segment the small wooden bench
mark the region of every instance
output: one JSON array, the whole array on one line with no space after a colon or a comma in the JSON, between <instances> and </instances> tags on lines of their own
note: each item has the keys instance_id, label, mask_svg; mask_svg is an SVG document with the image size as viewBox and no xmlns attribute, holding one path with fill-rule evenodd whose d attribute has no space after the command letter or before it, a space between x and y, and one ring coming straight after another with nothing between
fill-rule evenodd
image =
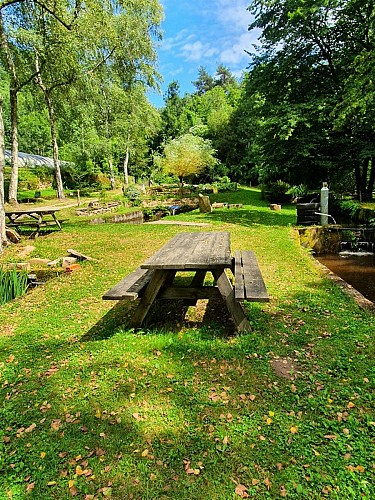
<instances>
[{"instance_id":1,"label":"small wooden bench","mask_svg":"<svg viewBox=\"0 0 375 500\"><path fill-rule=\"evenodd\" d=\"M121 300L125 299L130 300L135 300L142 296L144 290L148 284L151 279L154 270L152 270L137 268L136 270L128 275L103 295L101 299L108 300Z\"/></svg>"},{"instance_id":2,"label":"small wooden bench","mask_svg":"<svg viewBox=\"0 0 375 500\"><path fill-rule=\"evenodd\" d=\"M247 250L240 251L235 251L233 261L233 272L235 279L235 283L234 287L235 291L235 299L238 301L265 302L269 302L269 298L265 284L254 252Z\"/></svg>"}]
</instances>

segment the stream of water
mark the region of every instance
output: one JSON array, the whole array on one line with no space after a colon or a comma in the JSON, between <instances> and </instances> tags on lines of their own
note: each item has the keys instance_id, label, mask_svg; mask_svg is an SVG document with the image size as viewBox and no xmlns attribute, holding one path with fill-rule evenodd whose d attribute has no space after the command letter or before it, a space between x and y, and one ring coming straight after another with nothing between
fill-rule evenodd
<instances>
[{"instance_id":1,"label":"stream of water","mask_svg":"<svg viewBox=\"0 0 375 500\"><path fill-rule=\"evenodd\" d=\"M337 254L328 254L316 256L317 260L343 279L364 295L368 300L375 302L375 253L359 252L348 252L344 251Z\"/></svg>"}]
</instances>

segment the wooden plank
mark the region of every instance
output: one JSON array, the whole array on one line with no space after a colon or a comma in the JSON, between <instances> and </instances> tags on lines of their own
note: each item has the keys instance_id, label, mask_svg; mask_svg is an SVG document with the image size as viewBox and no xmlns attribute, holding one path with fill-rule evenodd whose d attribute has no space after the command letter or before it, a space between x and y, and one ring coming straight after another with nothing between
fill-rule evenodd
<instances>
[{"instance_id":1,"label":"wooden plank","mask_svg":"<svg viewBox=\"0 0 375 500\"><path fill-rule=\"evenodd\" d=\"M140 328L153 303L158 293L161 288L170 278L170 273L171 272L159 269L157 269L153 272L152 277L136 310L131 320L132 327Z\"/></svg>"},{"instance_id":2,"label":"wooden plank","mask_svg":"<svg viewBox=\"0 0 375 500\"><path fill-rule=\"evenodd\" d=\"M180 233L173 238L168 242L156 253L141 265L142 268L155 269L195 270L202 269L210 270L211 269L229 267L231 266L230 244L230 236L228 232L196 232L194 233Z\"/></svg>"},{"instance_id":3,"label":"wooden plank","mask_svg":"<svg viewBox=\"0 0 375 500\"><path fill-rule=\"evenodd\" d=\"M141 292L146 286L149 282L152 276L153 271L137 268L136 270L128 275L102 296L102 299L107 300L124 300L122 299L136 300L139 296Z\"/></svg>"},{"instance_id":4,"label":"wooden plank","mask_svg":"<svg viewBox=\"0 0 375 500\"><path fill-rule=\"evenodd\" d=\"M246 297L244 280L242 263L241 252L237 251L234 254L234 270L235 282L234 286L235 292L235 296L237 300L242 300Z\"/></svg>"},{"instance_id":5,"label":"wooden plank","mask_svg":"<svg viewBox=\"0 0 375 500\"><path fill-rule=\"evenodd\" d=\"M67 252L68 253L73 256L78 258L79 259L91 261L97 261L97 260L90 257L77 251L73 249L68 249Z\"/></svg>"},{"instance_id":6,"label":"wooden plank","mask_svg":"<svg viewBox=\"0 0 375 500\"><path fill-rule=\"evenodd\" d=\"M239 302L235 298L234 290L225 271L215 270L212 272L222 297L225 302L234 322L236 327L238 331L247 331L251 330L250 325Z\"/></svg>"},{"instance_id":7,"label":"wooden plank","mask_svg":"<svg viewBox=\"0 0 375 500\"><path fill-rule=\"evenodd\" d=\"M159 294L157 298L163 299L167 299L178 300L183 299L187 301L186 305L196 305L196 301L200 299L209 299L220 298L220 293L217 287L210 286L194 287L189 286L189 287L172 286L162 290Z\"/></svg>"},{"instance_id":8,"label":"wooden plank","mask_svg":"<svg viewBox=\"0 0 375 500\"><path fill-rule=\"evenodd\" d=\"M235 296L237 300L246 300L254 302L268 302L269 298L265 284L254 252L252 251L244 250L241 252L235 252Z\"/></svg>"}]
</instances>

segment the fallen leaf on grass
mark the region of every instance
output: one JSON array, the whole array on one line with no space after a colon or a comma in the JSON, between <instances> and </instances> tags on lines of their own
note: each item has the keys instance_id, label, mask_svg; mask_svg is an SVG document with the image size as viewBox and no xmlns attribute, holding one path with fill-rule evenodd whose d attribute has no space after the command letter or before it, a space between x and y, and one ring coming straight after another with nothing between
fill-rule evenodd
<instances>
[{"instance_id":1,"label":"fallen leaf on grass","mask_svg":"<svg viewBox=\"0 0 375 500\"><path fill-rule=\"evenodd\" d=\"M296 434L298 432L298 428L296 426L292 426L290 429L290 431L292 434Z\"/></svg>"},{"instance_id":2,"label":"fallen leaf on grass","mask_svg":"<svg viewBox=\"0 0 375 500\"><path fill-rule=\"evenodd\" d=\"M51 429L55 431L58 431L60 429L61 425L61 421L60 419L56 419L51 422Z\"/></svg>"},{"instance_id":3,"label":"fallen leaf on grass","mask_svg":"<svg viewBox=\"0 0 375 500\"><path fill-rule=\"evenodd\" d=\"M270 491L271 485L271 483L268 477L264 480L264 484L266 485L268 491L269 489Z\"/></svg>"},{"instance_id":4,"label":"fallen leaf on grass","mask_svg":"<svg viewBox=\"0 0 375 500\"><path fill-rule=\"evenodd\" d=\"M248 491L247 487L241 484L238 484L235 489L235 493L242 498L248 498L249 496L247 492Z\"/></svg>"},{"instance_id":5,"label":"fallen leaf on grass","mask_svg":"<svg viewBox=\"0 0 375 500\"><path fill-rule=\"evenodd\" d=\"M27 493L33 490L35 486L35 482L33 482L26 485L26 493Z\"/></svg>"}]
</instances>

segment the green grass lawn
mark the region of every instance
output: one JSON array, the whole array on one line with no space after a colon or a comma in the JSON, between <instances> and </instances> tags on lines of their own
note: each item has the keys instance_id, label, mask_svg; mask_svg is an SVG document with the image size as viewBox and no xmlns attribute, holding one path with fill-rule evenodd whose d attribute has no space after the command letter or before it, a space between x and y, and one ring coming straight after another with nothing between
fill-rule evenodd
<instances>
[{"instance_id":1,"label":"green grass lawn","mask_svg":"<svg viewBox=\"0 0 375 500\"><path fill-rule=\"evenodd\" d=\"M243 189L237 192L216 195L214 200L245 204L242 209L217 209L209 215L195 211L174 217L182 220L211 223L206 227L110 224L91 226L75 218L62 229L32 241L36 248L30 257L58 258L70 247L99 260L82 264L82 269L69 275L53 270L45 284L0 308L0 385L1 389L0 440L0 499L95 499L233 499L240 498L375 499L374 316L360 309L353 300L323 275L309 253L300 247L293 226L296 220L295 206L284 206L281 213L271 212L257 190ZM181 230L202 231L231 231L232 249L254 249L271 298L270 304L245 304L252 332L236 335L221 304L190 309L184 318L174 303L155 308L149 326L135 332L128 326L134 303L101 301L101 295ZM14 245L0 256L0 261L15 261L21 245Z\"/></svg>"}]
</instances>

